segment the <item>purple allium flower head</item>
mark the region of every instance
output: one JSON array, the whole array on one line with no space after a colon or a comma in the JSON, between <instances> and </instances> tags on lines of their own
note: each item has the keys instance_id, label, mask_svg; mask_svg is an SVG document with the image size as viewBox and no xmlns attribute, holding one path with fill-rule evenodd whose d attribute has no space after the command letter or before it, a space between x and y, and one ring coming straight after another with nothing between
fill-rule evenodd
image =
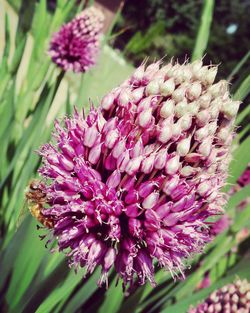
<instances>
[{"instance_id":1,"label":"purple allium flower head","mask_svg":"<svg viewBox=\"0 0 250 313\"><path fill-rule=\"evenodd\" d=\"M86 72L91 66L95 65L100 46L100 37L103 26L104 16L100 10L93 6L94 7L87 8L70 22L62 26L58 32L54 34L50 42L49 53L54 63L55 63L64 70L72 70L75 72Z\"/></svg>"},{"instance_id":2,"label":"purple allium flower head","mask_svg":"<svg viewBox=\"0 0 250 313\"><path fill-rule=\"evenodd\" d=\"M217 67L202 66L201 60L190 64L169 64L162 67L159 61L148 66L141 65L129 79L106 95L97 109L91 108L88 116L75 111L72 117L65 117L63 124L56 121L55 125L54 142L44 145L40 150L43 160L43 165L38 172L46 179L43 191L47 196L49 208L43 209L43 214L53 221L54 225L52 232L58 242L59 250L66 250L74 267L85 267L87 273L91 273L97 265L102 265L102 275L99 282L107 281L108 270L114 265L117 273L123 279L124 285L136 283L143 284L148 280L155 286L154 268L156 264L167 269L174 275L183 274L186 259L202 251L206 243L212 239L207 218L222 213L225 200L220 190L225 183L230 155L234 119L239 104L230 99L226 81L221 81L213 85Z\"/></svg>"},{"instance_id":3,"label":"purple allium flower head","mask_svg":"<svg viewBox=\"0 0 250 313\"><path fill-rule=\"evenodd\" d=\"M195 308L190 308L188 313L244 313L250 313L250 283L246 280L239 280L240 279L231 284L225 286L215 291L205 300Z\"/></svg>"}]
</instances>

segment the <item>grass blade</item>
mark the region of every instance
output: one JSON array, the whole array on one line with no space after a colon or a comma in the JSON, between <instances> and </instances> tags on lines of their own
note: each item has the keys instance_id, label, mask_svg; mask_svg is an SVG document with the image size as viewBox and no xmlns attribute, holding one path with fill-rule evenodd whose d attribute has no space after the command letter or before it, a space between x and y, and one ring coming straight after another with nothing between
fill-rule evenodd
<instances>
[{"instance_id":1,"label":"grass blade","mask_svg":"<svg viewBox=\"0 0 250 313\"><path fill-rule=\"evenodd\" d=\"M205 0L201 18L200 26L198 32L192 56L192 61L202 58L206 49L208 43L210 31L211 23L212 23L214 4L214 0Z\"/></svg>"}]
</instances>

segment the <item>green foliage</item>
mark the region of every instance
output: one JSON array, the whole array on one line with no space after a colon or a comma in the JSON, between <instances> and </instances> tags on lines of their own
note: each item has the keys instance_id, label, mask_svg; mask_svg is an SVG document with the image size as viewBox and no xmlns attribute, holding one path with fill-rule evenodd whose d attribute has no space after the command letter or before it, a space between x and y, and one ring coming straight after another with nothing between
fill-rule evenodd
<instances>
[{"instance_id":1,"label":"green foliage","mask_svg":"<svg viewBox=\"0 0 250 313\"><path fill-rule=\"evenodd\" d=\"M48 9L46 0L34 1L24 1L12 0L3 15L4 43L1 49L0 84L0 114L1 118L0 131L1 150L0 165L1 194L0 229L0 307L3 312L24 312L65 313L80 312L117 313L134 312L138 313L175 312L185 312L190 305L194 305L205 297L212 291L228 282L233 281L236 275L250 279L249 260L249 234L241 244L237 236L243 228L249 229L250 211L249 204L242 212L235 208L250 195L249 185L229 197L226 209L232 220L231 228L219 236L206 248L205 254L196 257L188 266L187 277L184 281L174 281L170 274L160 269L156 274L157 287L153 289L149 284L138 288L129 296L123 294L121 284L113 272L109 281L109 289L96 287L101 271L97 270L90 276L84 278L84 271L80 271L76 274L69 269L63 255L56 252L52 255L44 246L46 241L39 241L35 223L25 212L24 191L30 179L35 177L40 160L34 152L44 142L49 140L54 118L65 113L71 114L73 105L89 110L89 97L96 105L106 92L124 80L134 68L104 42L99 63L94 69L84 75L64 74L52 65L46 53L50 36L64 22L81 9L72 1L58 0L52 14ZM136 18L141 26L136 33L128 37L124 45L126 54L136 62L147 56L160 58L168 54L177 56L193 52L193 58L201 57L205 52L208 44L209 56L214 56L216 52L212 52L217 14L224 11L224 1L215 2L213 21L213 1L205 0L202 18L200 14L202 1L192 1L184 2L154 0L137 2L141 10ZM250 161L249 152L249 102L245 101L241 108L236 122L239 127L235 143L226 192L235 183ZM247 100L250 88L248 65L249 52L230 65L232 85L235 100ZM199 291L196 287L209 271L212 283L210 288ZM12 29L13 20L18 18L18 26L16 32ZM130 7L131 12L135 12L136 7ZM220 49L229 50L225 48L221 42ZM166 19L166 12L172 16ZM131 25L136 21L128 19ZM235 14L241 11L240 6Z\"/></svg>"}]
</instances>

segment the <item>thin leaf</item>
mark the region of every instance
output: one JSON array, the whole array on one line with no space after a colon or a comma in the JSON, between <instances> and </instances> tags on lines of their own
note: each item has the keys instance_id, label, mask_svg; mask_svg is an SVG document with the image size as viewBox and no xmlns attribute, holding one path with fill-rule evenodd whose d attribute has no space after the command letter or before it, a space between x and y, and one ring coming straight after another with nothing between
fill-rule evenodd
<instances>
[{"instance_id":1,"label":"thin leaf","mask_svg":"<svg viewBox=\"0 0 250 313\"><path fill-rule=\"evenodd\" d=\"M233 79L233 78L239 71L248 60L250 56L250 51L248 51L245 55L235 67L228 77L227 80L230 81Z\"/></svg>"},{"instance_id":2,"label":"thin leaf","mask_svg":"<svg viewBox=\"0 0 250 313\"><path fill-rule=\"evenodd\" d=\"M117 279L115 276L114 279L113 278L112 283L108 290L106 291L105 296L104 302L101 305L98 311L98 313L105 313L110 312L114 313L118 312L119 309L124 298L124 295L122 291L122 283L120 280L118 286L116 281Z\"/></svg>"},{"instance_id":3,"label":"thin leaf","mask_svg":"<svg viewBox=\"0 0 250 313\"><path fill-rule=\"evenodd\" d=\"M71 270L68 276L64 282L50 293L46 299L42 302L36 310L35 312L38 313L44 313L53 312L53 310L58 303L69 296L70 294L77 285L83 278L83 275L80 270L77 274L72 270Z\"/></svg>"},{"instance_id":4,"label":"thin leaf","mask_svg":"<svg viewBox=\"0 0 250 313\"><path fill-rule=\"evenodd\" d=\"M240 269L227 276L226 278L221 279L210 287L203 289L200 291L196 293L182 299L178 301L175 305L169 306L160 311L160 313L186 313L188 309L191 305L195 306L199 302L205 299L211 292L220 288L229 283L234 281L237 273L237 277L244 279L245 278L249 279L250 277L250 272L248 269L248 265L246 261L243 267L243 265L242 264Z\"/></svg>"},{"instance_id":5,"label":"thin leaf","mask_svg":"<svg viewBox=\"0 0 250 313\"><path fill-rule=\"evenodd\" d=\"M250 112L250 104L248 104L237 116L236 121L236 125L240 125L244 119L248 116L249 116Z\"/></svg>"},{"instance_id":6,"label":"thin leaf","mask_svg":"<svg viewBox=\"0 0 250 313\"><path fill-rule=\"evenodd\" d=\"M233 209L235 209L237 205L238 205L245 199L250 196L250 185L246 186L235 193L230 197L226 207L227 212L229 212Z\"/></svg>"},{"instance_id":7,"label":"thin leaf","mask_svg":"<svg viewBox=\"0 0 250 313\"><path fill-rule=\"evenodd\" d=\"M250 137L249 137L243 141L238 148L234 151L233 155L233 159L230 164L229 173L230 175L228 179L228 184L224 189L226 193L229 189L230 189L232 184L234 184L246 168L250 160L249 150L250 142Z\"/></svg>"},{"instance_id":8,"label":"thin leaf","mask_svg":"<svg viewBox=\"0 0 250 313\"><path fill-rule=\"evenodd\" d=\"M201 20L197 36L194 49L192 56L192 60L194 61L194 60L202 58L206 49L208 43L211 24L212 22L214 6L214 0L205 0L202 13Z\"/></svg>"},{"instance_id":9,"label":"thin leaf","mask_svg":"<svg viewBox=\"0 0 250 313\"><path fill-rule=\"evenodd\" d=\"M238 88L234 94L233 98L236 100L240 100L241 101L245 99L249 93L250 91L250 73L243 81Z\"/></svg>"},{"instance_id":10,"label":"thin leaf","mask_svg":"<svg viewBox=\"0 0 250 313\"><path fill-rule=\"evenodd\" d=\"M77 311L90 297L96 290L98 288L97 283L98 279L100 276L100 270L96 270L88 279L82 286L69 300L65 307L63 307L63 312L66 313L71 313ZM109 312L109 309L108 311L105 312Z\"/></svg>"}]
</instances>

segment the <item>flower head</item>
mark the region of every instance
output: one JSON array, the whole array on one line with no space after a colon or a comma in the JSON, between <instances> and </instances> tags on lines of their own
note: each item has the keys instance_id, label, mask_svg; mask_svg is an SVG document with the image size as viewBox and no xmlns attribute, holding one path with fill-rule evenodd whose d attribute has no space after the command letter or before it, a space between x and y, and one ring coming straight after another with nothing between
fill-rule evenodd
<instances>
[{"instance_id":1,"label":"flower head","mask_svg":"<svg viewBox=\"0 0 250 313\"><path fill-rule=\"evenodd\" d=\"M229 98L227 83L223 81L213 84L216 68L203 66L201 61L190 64L171 64L161 67L159 62L147 66L141 65L129 79L106 95L97 109L92 108L87 116L75 111L72 117L65 117L64 123L55 122L54 142L43 146L40 151L44 163L39 172L46 180L42 188L47 198L48 207L42 213L54 222L52 232L58 243L59 250L67 250L72 265L76 267L85 267L87 272L92 272L98 264L102 266L102 274L100 282L106 281L108 273L113 264L118 275L123 279L124 285L136 282L143 284L148 280L155 286L154 267L157 261L158 265L167 269L174 275L183 274L186 259L202 251L206 243L212 239L207 218L222 213L225 201L220 189L225 183L230 155L230 145L232 138L233 122L238 104Z\"/></svg>"},{"instance_id":2,"label":"flower head","mask_svg":"<svg viewBox=\"0 0 250 313\"><path fill-rule=\"evenodd\" d=\"M91 66L95 65L97 56L99 51L100 37L103 26L104 15L100 10L94 7L91 7L86 9L70 22L62 26L58 32L54 34L50 42L49 53L54 63L55 63L65 71L72 70L75 72L86 72Z\"/></svg>"},{"instance_id":3,"label":"flower head","mask_svg":"<svg viewBox=\"0 0 250 313\"><path fill-rule=\"evenodd\" d=\"M215 291L205 300L195 308L190 308L188 313L211 313L209 312L218 313L248 313L250 310L250 283L246 280L239 280L238 280L231 284L225 286Z\"/></svg>"}]
</instances>

